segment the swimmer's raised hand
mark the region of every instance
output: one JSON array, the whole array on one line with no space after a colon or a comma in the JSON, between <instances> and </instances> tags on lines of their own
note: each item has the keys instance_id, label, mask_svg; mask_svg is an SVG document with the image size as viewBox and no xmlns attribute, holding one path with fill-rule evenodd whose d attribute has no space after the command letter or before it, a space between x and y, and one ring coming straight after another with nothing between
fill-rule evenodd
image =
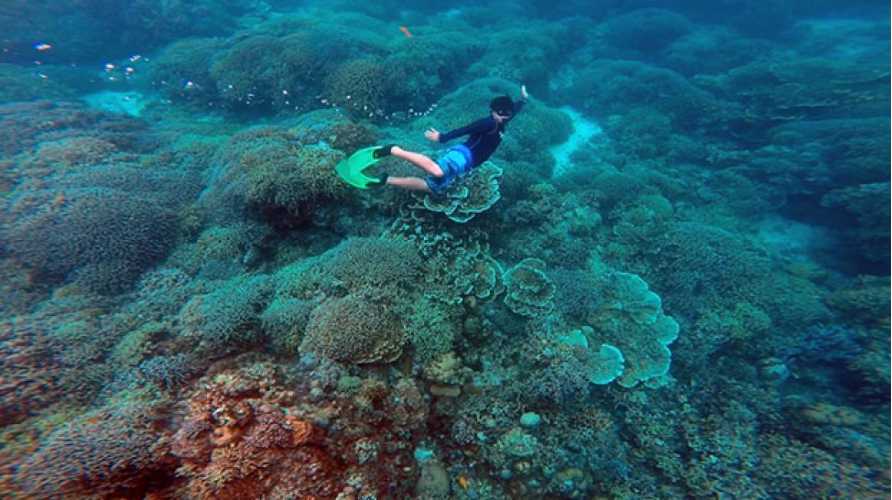
<instances>
[{"instance_id":1,"label":"swimmer's raised hand","mask_svg":"<svg viewBox=\"0 0 892 500\"><path fill-rule=\"evenodd\" d=\"M439 142L440 136L440 132L433 128L429 128L424 134L426 138L434 142Z\"/></svg>"}]
</instances>

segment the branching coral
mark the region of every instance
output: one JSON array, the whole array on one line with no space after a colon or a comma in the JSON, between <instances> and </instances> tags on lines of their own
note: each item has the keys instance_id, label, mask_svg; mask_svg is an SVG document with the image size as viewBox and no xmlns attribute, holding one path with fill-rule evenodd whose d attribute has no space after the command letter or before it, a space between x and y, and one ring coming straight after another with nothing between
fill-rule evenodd
<instances>
[{"instance_id":1,"label":"branching coral","mask_svg":"<svg viewBox=\"0 0 892 500\"><path fill-rule=\"evenodd\" d=\"M45 330L46 322L33 317L23 318L17 317L4 319L0 324L0 370L4 374L0 378L0 425L4 426L18 422L30 416L37 411L58 401L61 396L61 365L51 357L52 343Z\"/></svg>"},{"instance_id":2,"label":"branching coral","mask_svg":"<svg viewBox=\"0 0 892 500\"><path fill-rule=\"evenodd\" d=\"M422 263L416 247L404 239L354 237L346 239L321 255L295 264L281 271L279 293L306 300L321 294L340 295L351 292L374 290L376 294L394 299L408 295L421 275Z\"/></svg>"},{"instance_id":3,"label":"branching coral","mask_svg":"<svg viewBox=\"0 0 892 500\"><path fill-rule=\"evenodd\" d=\"M297 353L306 326L309 320L309 316L314 304L309 301L292 298L277 297L269 305L260 316L261 326L274 353L282 355L293 355Z\"/></svg>"},{"instance_id":4,"label":"branching coral","mask_svg":"<svg viewBox=\"0 0 892 500\"><path fill-rule=\"evenodd\" d=\"M776 434L767 434L760 444L760 454L764 464L758 468L757 474L768 487L769 493L780 496L806 497L815 495L833 497L864 498L880 498L888 495L887 485L881 484L869 469L836 457L823 450L810 446L803 442Z\"/></svg>"},{"instance_id":5,"label":"branching coral","mask_svg":"<svg viewBox=\"0 0 892 500\"><path fill-rule=\"evenodd\" d=\"M672 119L673 124L679 127L695 126L718 118L714 111L720 108L715 97L693 85L681 75L667 69L635 61L615 60L598 60L588 64L585 70L580 72L566 93L567 98L579 103L584 110L604 119L612 114L622 113L634 106L651 106Z\"/></svg>"},{"instance_id":6,"label":"branching coral","mask_svg":"<svg viewBox=\"0 0 892 500\"><path fill-rule=\"evenodd\" d=\"M409 341L414 348L413 357L418 363L425 365L448 354L452 351L454 341L459 335L461 331L459 318L460 308L428 296L424 296L413 302L410 311L405 320L406 333Z\"/></svg>"},{"instance_id":7,"label":"branching coral","mask_svg":"<svg viewBox=\"0 0 892 500\"><path fill-rule=\"evenodd\" d=\"M881 325L889 322L890 294L889 281L881 277L861 276L846 286L835 291L827 297L827 302L830 307L844 315L845 319L868 325Z\"/></svg>"},{"instance_id":8,"label":"branching coral","mask_svg":"<svg viewBox=\"0 0 892 500\"><path fill-rule=\"evenodd\" d=\"M264 127L251 129L235 134L217 156L217 166L211 171L210 185L203 195L203 202L225 214L244 208L251 208L270 218L274 222L290 217L297 220L303 220L309 217L318 203L326 199L335 199L346 195L348 189L337 177L333 167L341 157L340 153L323 144L311 145L301 145L293 134L283 129L272 127Z\"/></svg>"},{"instance_id":9,"label":"branching coral","mask_svg":"<svg viewBox=\"0 0 892 500\"><path fill-rule=\"evenodd\" d=\"M300 349L303 352L313 352L341 362L361 364L365 363L392 362L402 354L405 335L399 322L387 309L357 293L340 298L329 299L316 308L311 315Z\"/></svg>"},{"instance_id":10,"label":"branching coral","mask_svg":"<svg viewBox=\"0 0 892 500\"><path fill-rule=\"evenodd\" d=\"M238 277L224 283L216 290L210 293L193 297L180 311L179 318L182 324L181 337L197 342L196 349L206 355L213 356L221 356L240 347L256 344L262 337L260 322L260 315L270 298L272 288L267 277L261 275L252 277Z\"/></svg>"},{"instance_id":11,"label":"branching coral","mask_svg":"<svg viewBox=\"0 0 892 500\"><path fill-rule=\"evenodd\" d=\"M346 110L352 115L358 117L374 118L383 116L388 110L387 96L391 93L392 81L392 73L384 66L383 61L375 58L363 58L348 61L339 66L324 80L324 93L332 103Z\"/></svg>"},{"instance_id":12,"label":"branching coral","mask_svg":"<svg viewBox=\"0 0 892 500\"><path fill-rule=\"evenodd\" d=\"M33 193L29 202L40 200L38 207L22 214L6 235L10 249L16 257L39 273L53 279L63 278L69 273L78 269L114 266L112 271L100 276L106 280L93 282L96 288L117 291L130 284L135 277L167 252L175 233L176 217L174 213L158 206L150 200L118 190L95 188L81 188L58 193L52 191Z\"/></svg>"},{"instance_id":13,"label":"branching coral","mask_svg":"<svg viewBox=\"0 0 892 500\"><path fill-rule=\"evenodd\" d=\"M608 42L618 48L637 50L647 53L656 52L668 45L674 40L690 31L692 27L691 23L683 16L671 10L652 8L634 10L617 16L611 16L603 26L604 33Z\"/></svg>"},{"instance_id":14,"label":"branching coral","mask_svg":"<svg viewBox=\"0 0 892 500\"><path fill-rule=\"evenodd\" d=\"M196 39L177 40L166 47L151 62L148 67L148 77L154 86L160 89L163 94L185 100L204 101L213 101L216 97L215 83L210 74L210 60L224 46L219 39Z\"/></svg>"},{"instance_id":15,"label":"branching coral","mask_svg":"<svg viewBox=\"0 0 892 500\"><path fill-rule=\"evenodd\" d=\"M167 467L164 460L165 446L161 433L154 428L153 416L158 410L144 403L132 402L119 402L113 406L105 407L86 414L55 431L37 453L25 463L19 473L25 489L29 494L42 497L61 495L125 495L130 491L141 491L153 473Z\"/></svg>"}]
</instances>

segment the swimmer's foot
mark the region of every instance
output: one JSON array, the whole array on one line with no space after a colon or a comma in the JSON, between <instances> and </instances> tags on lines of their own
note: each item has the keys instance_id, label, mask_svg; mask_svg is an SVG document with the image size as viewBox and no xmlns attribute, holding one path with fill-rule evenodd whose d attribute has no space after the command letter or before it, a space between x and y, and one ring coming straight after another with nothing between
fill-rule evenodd
<instances>
[{"instance_id":1,"label":"swimmer's foot","mask_svg":"<svg viewBox=\"0 0 892 500\"><path fill-rule=\"evenodd\" d=\"M394 144L388 144L390 145L385 145L377 149L373 153L373 157L377 159L378 158L382 158L391 155L391 149L397 145Z\"/></svg>"},{"instance_id":2,"label":"swimmer's foot","mask_svg":"<svg viewBox=\"0 0 892 500\"><path fill-rule=\"evenodd\" d=\"M376 178L374 181L368 182L367 186L370 188L377 188L385 186L389 177L389 174L384 174Z\"/></svg>"}]
</instances>

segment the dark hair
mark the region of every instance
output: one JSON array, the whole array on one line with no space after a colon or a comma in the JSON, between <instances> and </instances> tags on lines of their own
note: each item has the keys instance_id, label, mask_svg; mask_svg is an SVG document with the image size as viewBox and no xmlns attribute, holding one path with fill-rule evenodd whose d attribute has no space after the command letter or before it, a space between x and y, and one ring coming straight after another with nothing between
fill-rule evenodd
<instances>
[{"instance_id":1,"label":"dark hair","mask_svg":"<svg viewBox=\"0 0 892 500\"><path fill-rule=\"evenodd\" d=\"M508 95L505 95L494 98L490 103L490 109L501 115L509 115L513 114L514 110L514 105L512 100Z\"/></svg>"}]
</instances>

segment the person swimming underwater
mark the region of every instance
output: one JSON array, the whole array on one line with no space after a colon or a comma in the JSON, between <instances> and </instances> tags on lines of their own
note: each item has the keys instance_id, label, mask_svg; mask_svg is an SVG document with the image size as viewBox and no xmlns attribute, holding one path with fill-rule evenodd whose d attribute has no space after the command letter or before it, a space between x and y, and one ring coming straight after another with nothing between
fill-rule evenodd
<instances>
[{"instance_id":1,"label":"person swimming underwater","mask_svg":"<svg viewBox=\"0 0 892 500\"><path fill-rule=\"evenodd\" d=\"M520 112L529 97L526 88L522 84L520 101L514 101L507 95L496 97L490 103L490 115L465 126L446 133L441 133L432 127L425 132L425 137L433 142L444 143L460 137L469 136L464 143L450 148L436 161L423 154L405 150L394 144L383 146L374 152L375 159L391 155L408 161L428 174L426 177L400 177L385 175L378 178L377 185L390 185L406 189L442 194L456 181L464 177L474 168L485 162L495 151L500 143L507 123Z\"/></svg>"}]
</instances>

